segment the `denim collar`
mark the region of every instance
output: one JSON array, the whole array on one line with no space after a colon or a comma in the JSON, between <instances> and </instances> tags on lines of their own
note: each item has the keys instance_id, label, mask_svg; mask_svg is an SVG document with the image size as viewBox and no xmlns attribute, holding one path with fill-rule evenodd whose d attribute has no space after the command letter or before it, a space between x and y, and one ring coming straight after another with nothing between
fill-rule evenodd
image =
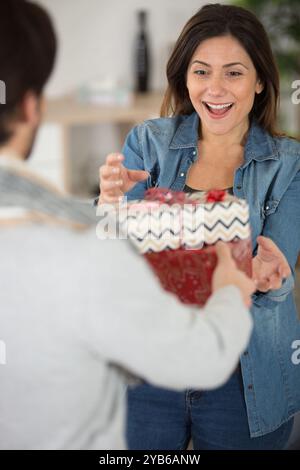
<instances>
[{"instance_id":1,"label":"denim collar","mask_svg":"<svg viewBox=\"0 0 300 470\"><path fill-rule=\"evenodd\" d=\"M250 127L245 146L245 162L250 162L251 160L255 160L259 162L267 160L278 160L279 156L278 151L273 138L267 131L263 130L256 121L253 121ZM193 148L197 147L198 136L199 118L198 114L195 112L185 118L176 131L169 147L170 149Z\"/></svg>"},{"instance_id":2,"label":"denim collar","mask_svg":"<svg viewBox=\"0 0 300 470\"><path fill-rule=\"evenodd\" d=\"M198 137L199 118L198 114L195 112L190 115L184 118L184 119L178 127L172 139L169 147L170 149L193 148L197 147Z\"/></svg>"},{"instance_id":3,"label":"denim collar","mask_svg":"<svg viewBox=\"0 0 300 470\"><path fill-rule=\"evenodd\" d=\"M267 160L279 160L279 155L278 150L274 140L272 136L266 131L254 120L251 124L246 142L245 149L245 161L247 162L253 160L260 162Z\"/></svg>"}]
</instances>

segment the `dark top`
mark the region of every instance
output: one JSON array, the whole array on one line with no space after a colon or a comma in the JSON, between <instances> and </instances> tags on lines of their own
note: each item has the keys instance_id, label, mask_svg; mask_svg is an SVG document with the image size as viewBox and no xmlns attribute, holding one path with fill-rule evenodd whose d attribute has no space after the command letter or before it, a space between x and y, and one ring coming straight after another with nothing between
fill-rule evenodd
<instances>
[{"instance_id":1,"label":"dark top","mask_svg":"<svg viewBox=\"0 0 300 470\"><path fill-rule=\"evenodd\" d=\"M188 193L201 192L205 192L204 190L192 188L187 185L185 185L183 189L184 192ZM225 188L224 191L226 191L230 194L233 195L233 187L229 187L231 188Z\"/></svg>"}]
</instances>

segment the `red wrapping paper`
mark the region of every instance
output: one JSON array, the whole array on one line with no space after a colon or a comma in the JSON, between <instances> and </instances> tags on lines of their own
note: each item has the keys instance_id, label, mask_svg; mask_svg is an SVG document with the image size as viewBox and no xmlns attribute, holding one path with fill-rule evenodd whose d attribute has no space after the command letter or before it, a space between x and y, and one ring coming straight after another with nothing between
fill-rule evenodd
<instances>
[{"instance_id":1,"label":"red wrapping paper","mask_svg":"<svg viewBox=\"0 0 300 470\"><path fill-rule=\"evenodd\" d=\"M160 252L146 253L144 256L155 273L164 289L175 294L182 303L196 305L203 307L210 296L212 292L212 276L217 263L217 258L215 246L207 246L199 250L187 250L183 249L173 250L167 250ZM232 255L239 269L251 277L252 273L252 247L251 240L241 240L228 243L230 247Z\"/></svg>"}]
</instances>

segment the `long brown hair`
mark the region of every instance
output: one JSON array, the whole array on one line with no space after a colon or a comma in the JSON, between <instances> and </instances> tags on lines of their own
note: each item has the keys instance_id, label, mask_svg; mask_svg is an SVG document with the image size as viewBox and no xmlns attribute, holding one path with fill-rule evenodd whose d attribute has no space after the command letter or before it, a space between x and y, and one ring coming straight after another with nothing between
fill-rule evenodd
<instances>
[{"instance_id":1,"label":"long brown hair","mask_svg":"<svg viewBox=\"0 0 300 470\"><path fill-rule=\"evenodd\" d=\"M263 92L255 95L253 107L250 113L250 119L255 118L260 126L272 135L282 135L276 130L277 124L277 116L279 105L279 72L273 55L268 37L262 24L252 12L238 6L215 4L207 4L200 9L185 25L175 45L167 66L167 73L168 85L161 108L161 117L183 114L190 114L194 111L186 85L186 73L191 59L196 49L201 42L207 39L219 36L230 35L239 41L250 57L256 70L258 78L264 86Z\"/></svg>"}]
</instances>

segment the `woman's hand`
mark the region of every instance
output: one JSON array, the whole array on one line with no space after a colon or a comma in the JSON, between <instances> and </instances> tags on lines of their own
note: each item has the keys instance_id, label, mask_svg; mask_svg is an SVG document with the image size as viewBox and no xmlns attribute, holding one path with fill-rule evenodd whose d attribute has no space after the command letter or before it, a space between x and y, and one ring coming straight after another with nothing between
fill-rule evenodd
<instances>
[{"instance_id":1,"label":"woman's hand","mask_svg":"<svg viewBox=\"0 0 300 470\"><path fill-rule=\"evenodd\" d=\"M145 171L133 170L129 170L124 167L122 163L124 159L123 155L119 153L111 153L106 158L106 163L99 168L100 184L100 194L99 203L113 203L118 202L120 198L124 196L125 193L133 188L136 183L144 180L149 177L149 173Z\"/></svg>"},{"instance_id":2,"label":"woman's hand","mask_svg":"<svg viewBox=\"0 0 300 470\"><path fill-rule=\"evenodd\" d=\"M260 235L257 239L258 247L257 255L252 259L252 278L256 285L258 291L265 292L271 290L275 290L280 288L284 279L290 276L291 270L285 257L275 243L270 239Z\"/></svg>"},{"instance_id":3,"label":"woman's hand","mask_svg":"<svg viewBox=\"0 0 300 470\"><path fill-rule=\"evenodd\" d=\"M218 258L218 263L213 274L212 283L212 291L214 292L221 288L231 285L237 287L240 291L247 309L251 306L251 295L256 291L256 287L253 281L244 273L238 269L232 256L229 246L222 242L218 242L216 245L216 251Z\"/></svg>"}]
</instances>

